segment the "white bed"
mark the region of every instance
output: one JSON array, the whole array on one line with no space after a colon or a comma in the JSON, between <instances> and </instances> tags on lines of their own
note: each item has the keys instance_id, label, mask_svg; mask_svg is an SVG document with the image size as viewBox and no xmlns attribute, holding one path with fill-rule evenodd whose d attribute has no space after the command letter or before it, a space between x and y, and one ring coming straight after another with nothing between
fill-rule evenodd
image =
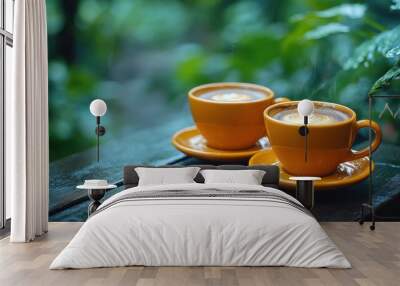
<instances>
[{"instance_id":1,"label":"white bed","mask_svg":"<svg viewBox=\"0 0 400 286\"><path fill-rule=\"evenodd\" d=\"M277 189L261 186L238 184L204 184L192 183L151 186L140 186L124 190L105 201L98 210L81 228L74 238L52 263L49 269L109 267L135 265L158 266L276 266L350 268L350 263L327 235L316 220L292 197ZM176 195L157 197L156 193L165 194L166 191ZM213 195L217 192L228 194L224 196ZM202 196L190 196L196 192Z\"/></svg>"}]
</instances>

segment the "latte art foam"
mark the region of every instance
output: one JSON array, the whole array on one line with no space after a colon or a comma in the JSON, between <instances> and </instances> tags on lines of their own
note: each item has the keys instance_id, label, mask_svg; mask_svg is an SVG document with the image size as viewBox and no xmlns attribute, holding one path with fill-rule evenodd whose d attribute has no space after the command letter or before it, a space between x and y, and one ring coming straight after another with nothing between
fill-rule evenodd
<instances>
[{"instance_id":1,"label":"latte art foam","mask_svg":"<svg viewBox=\"0 0 400 286\"><path fill-rule=\"evenodd\" d=\"M220 101L247 101L252 99L252 97L246 94L230 93L226 93L222 94L217 94L210 97L211 100Z\"/></svg>"},{"instance_id":2,"label":"latte art foam","mask_svg":"<svg viewBox=\"0 0 400 286\"><path fill-rule=\"evenodd\" d=\"M327 125L346 120L350 117L343 112L332 108L317 108L308 118L309 124L314 125ZM304 117L300 115L296 109L291 109L289 110L285 110L278 113L273 116L275 119L286 122L296 124L304 124Z\"/></svg>"},{"instance_id":3,"label":"latte art foam","mask_svg":"<svg viewBox=\"0 0 400 286\"><path fill-rule=\"evenodd\" d=\"M265 98L266 96L262 93L256 91L244 89L225 89L223 90L218 90L210 92L205 93L199 96L200 98L212 101L223 102L246 102L259 100Z\"/></svg>"}]
</instances>

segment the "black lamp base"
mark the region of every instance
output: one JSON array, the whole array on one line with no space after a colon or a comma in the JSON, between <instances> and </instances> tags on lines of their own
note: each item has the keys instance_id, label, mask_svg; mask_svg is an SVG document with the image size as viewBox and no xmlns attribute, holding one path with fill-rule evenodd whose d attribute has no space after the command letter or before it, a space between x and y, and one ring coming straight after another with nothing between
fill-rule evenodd
<instances>
[{"instance_id":1,"label":"black lamp base","mask_svg":"<svg viewBox=\"0 0 400 286\"><path fill-rule=\"evenodd\" d=\"M89 216L94 212L95 212L100 205L101 204L100 200L104 197L106 190L104 189L88 189L88 195L90 199L90 202L88 208L88 216Z\"/></svg>"},{"instance_id":2,"label":"black lamp base","mask_svg":"<svg viewBox=\"0 0 400 286\"><path fill-rule=\"evenodd\" d=\"M95 130L96 135L101 136L103 136L106 132L106 130L104 126L98 125Z\"/></svg>"},{"instance_id":3,"label":"black lamp base","mask_svg":"<svg viewBox=\"0 0 400 286\"><path fill-rule=\"evenodd\" d=\"M301 126L298 131L300 132L298 133L302 136L305 136L309 134L309 130L307 126L303 125L305 126Z\"/></svg>"}]
</instances>

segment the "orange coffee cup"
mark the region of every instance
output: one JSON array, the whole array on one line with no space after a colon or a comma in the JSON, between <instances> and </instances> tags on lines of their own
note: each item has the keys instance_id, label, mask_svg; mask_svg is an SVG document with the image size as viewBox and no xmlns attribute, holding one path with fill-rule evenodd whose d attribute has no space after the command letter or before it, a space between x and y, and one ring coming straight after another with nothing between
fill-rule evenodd
<instances>
[{"instance_id":1,"label":"orange coffee cup","mask_svg":"<svg viewBox=\"0 0 400 286\"><path fill-rule=\"evenodd\" d=\"M250 148L255 145L258 140L265 135L265 129L263 121L263 111L269 106L282 99L275 100L273 91L266 87L253 84L241 83L213 83L203 85L196 87L189 91L188 97L191 110L194 121L197 127L206 140L209 147L224 150L237 150ZM207 98L204 96L212 94L214 95Z\"/></svg>"},{"instance_id":2,"label":"orange coffee cup","mask_svg":"<svg viewBox=\"0 0 400 286\"><path fill-rule=\"evenodd\" d=\"M307 162L305 159L305 138L299 134L299 128L304 124L300 120L296 122L289 120L291 116L296 119L295 111L297 113L297 101L280 103L269 107L264 111L264 119L270 143L274 152L281 163L283 168L289 173L295 175L320 176L320 177L328 175L334 172L339 164L368 156L369 152L369 147L365 148L359 151L352 150L352 146L356 138L358 130L365 127L369 127L369 120L364 120L356 121L356 113L351 109L342 105L325 102L314 102L314 118L310 116L310 122L308 126L308 151ZM376 135L371 146L372 152L376 150L381 142L382 135L379 125L375 122L371 120L371 127ZM328 117L332 114L332 118Z\"/></svg>"}]
</instances>

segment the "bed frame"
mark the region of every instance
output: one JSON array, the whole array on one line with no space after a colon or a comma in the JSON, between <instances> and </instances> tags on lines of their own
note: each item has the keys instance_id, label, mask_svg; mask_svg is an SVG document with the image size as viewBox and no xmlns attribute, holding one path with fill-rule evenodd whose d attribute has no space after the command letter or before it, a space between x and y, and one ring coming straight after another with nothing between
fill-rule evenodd
<instances>
[{"instance_id":1,"label":"bed frame","mask_svg":"<svg viewBox=\"0 0 400 286\"><path fill-rule=\"evenodd\" d=\"M268 187L279 188L279 167L272 165L257 165L253 166L237 165L221 165L217 166L213 165L189 165L199 167L203 170L204 169L209 169L232 170L247 170L251 169L262 170L266 172L264 176L262 181L262 185ZM125 189L135 187L138 185L139 177L135 170L136 167L153 167L155 166L137 165L130 165L124 167L123 185ZM174 165L167 165L163 166L158 166L154 168L175 168L188 167L190 166ZM204 179L200 173L193 179L198 183L204 183Z\"/></svg>"}]
</instances>

